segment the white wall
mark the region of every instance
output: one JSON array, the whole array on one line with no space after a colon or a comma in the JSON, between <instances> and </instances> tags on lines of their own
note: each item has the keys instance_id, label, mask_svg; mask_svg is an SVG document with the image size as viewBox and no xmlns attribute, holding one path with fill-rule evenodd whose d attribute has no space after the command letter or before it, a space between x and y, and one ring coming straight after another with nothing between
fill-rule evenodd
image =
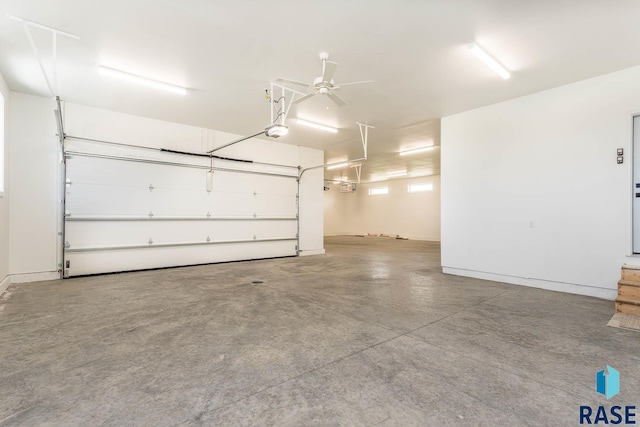
<instances>
[{"instance_id":1,"label":"white wall","mask_svg":"<svg viewBox=\"0 0 640 427\"><path fill-rule=\"evenodd\" d=\"M449 117L442 119L442 264L444 272L614 299L622 263L640 264L640 258L627 256L631 253L631 117L634 112L640 112L640 66ZM625 148L625 164L616 164L616 148Z\"/></svg>"},{"instance_id":2,"label":"white wall","mask_svg":"<svg viewBox=\"0 0 640 427\"><path fill-rule=\"evenodd\" d=\"M54 105L50 99L13 92L12 97L11 112L10 189L12 196L10 207L10 242L9 271L13 282L57 278L57 225L56 221L57 187L56 129L53 111ZM156 147L188 151L201 151L238 138L237 135L118 113L75 104L68 103L64 106L65 116L65 130L68 135ZM283 157L304 167L323 163L323 152L278 142L253 139L235 145L221 151L220 155L273 163L285 163ZM301 193L305 201L300 228L301 249L309 254L324 252L322 238L322 219L313 214L322 204L322 175L307 173L301 183Z\"/></svg>"},{"instance_id":3,"label":"white wall","mask_svg":"<svg viewBox=\"0 0 640 427\"><path fill-rule=\"evenodd\" d=\"M4 162L0 167L0 173L4 173L4 191L0 193L0 295L9 286L9 230L10 222L9 213L9 200L10 196L9 179L9 125L10 103L11 94L2 75L0 73L0 92L4 98L4 115L3 119L4 127L0 123L0 132L3 132L4 144L4 151L0 157L0 162Z\"/></svg>"},{"instance_id":4,"label":"white wall","mask_svg":"<svg viewBox=\"0 0 640 427\"><path fill-rule=\"evenodd\" d=\"M324 205L323 190L324 168L318 168L304 172L300 181L300 242L301 256L320 254L325 254L324 245L323 207ZM300 162L303 167L310 167L324 164L324 152L322 151L298 146L300 154Z\"/></svg>"},{"instance_id":5,"label":"white wall","mask_svg":"<svg viewBox=\"0 0 640 427\"><path fill-rule=\"evenodd\" d=\"M57 277L56 242L57 161L56 156L57 144L55 135L56 131L53 100L45 98L12 92L10 112L10 190L11 196L9 209L10 213L10 244L9 271L13 283L28 280L52 279Z\"/></svg>"},{"instance_id":6,"label":"white wall","mask_svg":"<svg viewBox=\"0 0 640 427\"><path fill-rule=\"evenodd\" d=\"M381 234L396 234L410 239L440 241L440 175L426 177L401 179L382 182L361 184L355 193L341 193L339 184L330 184L330 190L325 192L325 207L324 214L326 235ZM429 184L433 184L433 191L412 193L407 192L409 184ZM390 192L385 195L368 195L369 188L388 187Z\"/></svg>"}]
</instances>

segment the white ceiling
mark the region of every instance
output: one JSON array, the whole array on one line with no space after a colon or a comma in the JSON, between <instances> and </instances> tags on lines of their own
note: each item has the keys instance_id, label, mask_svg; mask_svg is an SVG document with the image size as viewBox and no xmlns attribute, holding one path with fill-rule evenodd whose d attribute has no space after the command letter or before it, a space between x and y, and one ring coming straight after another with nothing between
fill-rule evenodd
<instances>
[{"instance_id":1,"label":"white ceiling","mask_svg":"<svg viewBox=\"0 0 640 427\"><path fill-rule=\"evenodd\" d=\"M341 109L320 95L300 104L291 114L341 128L335 135L290 124L290 134L278 141L325 149L327 161L362 156L356 120L377 126L370 134L370 159L363 168L363 180L405 168L414 173L439 174L439 150L405 158L396 155L400 149L439 142L439 121L441 117L640 64L640 2L636 0L455 0L338 1L266 0L114 0L97 2L82 0L0 0L0 70L13 90L47 96L46 85L21 26L3 17L8 13L79 35L82 40L58 39L58 94L68 101L249 136L269 124L269 109L263 93L269 81L281 77L309 82L320 73L319 51L329 51L330 59L339 63L335 83L373 79L373 84L345 87L338 92L349 104ZM98 63L190 88L186 97L139 87L97 74ZM472 40L481 44L512 72L511 80L502 80L466 50ZM51 58L51 36L33 29L34 38L44 58Z\"/></svg>"}]
</instances>

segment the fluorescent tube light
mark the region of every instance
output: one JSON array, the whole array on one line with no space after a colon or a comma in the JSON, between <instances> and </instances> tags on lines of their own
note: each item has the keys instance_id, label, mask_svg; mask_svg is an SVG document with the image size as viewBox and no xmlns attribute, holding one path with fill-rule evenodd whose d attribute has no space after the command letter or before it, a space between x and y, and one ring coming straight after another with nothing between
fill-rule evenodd
<instances>
[{"instance_id":1,"label":"fluorescent tube light","mask_svg":"<svg viewBox=\"0 0 640 427\"><path fill-rule=\"evenodd\" d=\"M338 163L328 166L327 167L328 170L335 169L343 168L348 166L349 164L349 162L340 162L342 163Z\"/></svg>"},{"instance_id":2,"label":"fluorescent tube light","mask_svg":"<svg viewBox=\"0 0 640 427\"><path fill-rule=\"evenodd\" d=\"M388 177L392 177L403 176L407 175L407 171L394 171L390 172L387 172L386 175Z\"/></svg>"},{"instance_id":3,"label":"fluorescent tube light","mask_svg":"<svg viewBox=\"0 0 640 427\"><path fill-rule=\"evenodd\" d=\"M510 72L494 58L488 53L484 50L475 42L469 45L469 50L473 53L492 69L501 77L504 79L510 79Z\"/></svg>"},{"instance_id":4,"label":"fluorescent tube light","mask_svg":"<svg viewBox=\"0 0 640 427\"><path fill-rule=\"evenodd\" d=\"M288 127L284 125L278 124L273 124L265 129L265 134L270 137L277 138L288 134Z\"/></svg>"},{"instance_id":5,"label":"fluorescent tube light","mask_svg":"<svg viewBox=\"0 0 640 427\"><path fill-rule=\"evenodd\" d=\"M337 133L338 129L334 127L329 126L308 121L298 118L296 118L296 123L305 126L317 129L322 130L333 133Z\"/></svg>"},{"instance_id":6,"label":"fluorescent tube light","mask_svg":"<svg viewBox=\"0 0 640 427\"><path fill-rule=\"evenodd\" d=\"M140 76L119 70L103 66L99 66L99 70L101 74L112 77L117 78L142 85L179 94L185 95L188 93L186 88L166 83Z\"/></svg>"},{"instance_id":7,"label":"fluorescent tube light","mask_svg":"<svg viewBox=\"0 0 640 427\"><path fill-rule=\"evenodd\" d=\"M402 156L415 154L433 150L435 146L427 146L429 147L424 147L412 149L401 151L398 154Z\"/></svg>"}]
</instances>

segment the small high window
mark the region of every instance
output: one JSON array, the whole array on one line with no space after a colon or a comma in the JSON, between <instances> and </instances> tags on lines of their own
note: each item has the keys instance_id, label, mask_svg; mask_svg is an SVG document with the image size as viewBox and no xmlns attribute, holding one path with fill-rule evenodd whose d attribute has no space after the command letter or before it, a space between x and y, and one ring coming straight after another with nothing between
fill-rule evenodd
<instances>
[{"instance_id":1,"label":"small high window","mask_svg":"<svg viewBox=\"0 0 640 427\"><path fill-rule=\"evenodd\" d=\"M368 194L371 195L375 195L388 194L388 187L379 187L377 188L370 188Z\"/></svg>"},{"instance_id":2,"label":"small high window","mask_svg":"<svg viewBox=\"0 0 640 427\"><path fill-rule=\"evenodd\" d=\"M408 186L408 192L422 192L433 191L433 184L429 183L430 184L413 184Z\"/></svg>"}]
</instances>

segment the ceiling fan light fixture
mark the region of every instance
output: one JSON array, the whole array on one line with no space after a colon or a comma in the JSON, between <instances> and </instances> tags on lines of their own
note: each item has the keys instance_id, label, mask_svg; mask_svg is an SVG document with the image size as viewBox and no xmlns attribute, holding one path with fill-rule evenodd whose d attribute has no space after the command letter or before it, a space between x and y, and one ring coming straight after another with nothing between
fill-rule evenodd
<instances>
[{"instance_id":1,"label":"ceiling fan light fixture","mask_svg":"<svg viewBox=\"0 0 640 427\"><path fill-rule=\"evenodd\" d=\"M335 133L339 132L337 128L305 120L298 118L295 119L295 120L297 124L325 131L328 132Z\"/></svg>"},{"instance_id":2,"label":"ceiling fan light fixture","mask_svg":"<svg viewBox=\"0 0 640 427\"><path fill-rule=\"evenodd\" d=\"M288 133L288 127L284 125L280 124L272 124L272 125L266 128L265 131L266 136L274 138L278 138L278 137L287 135Z\"/></svg>"},{"instance_id":3,"label":"ceiling fan light fixture","mask_svg":"<svg viewBox=\"0 0 640 427\"><path fill-rule=\"evenodd\" d=\"M469 45L469 50L480 59L488 66L493 70L501 77L506 80L510 78L510 72L501 64L481 47L475 42Z\"/></svg>"},{"instance_id":4,"label":"ceiling fan light fixture","mask_svg":"<svg viewBox=\"0 0 640 427\"><path fill-rule=\"evenodd\" d=\"M423 147L405 150L399 152L399 155L402 156L416 154L424 152L433 150L435 146L426 146L428 147Z\"/></svg>"}]
</instances>

